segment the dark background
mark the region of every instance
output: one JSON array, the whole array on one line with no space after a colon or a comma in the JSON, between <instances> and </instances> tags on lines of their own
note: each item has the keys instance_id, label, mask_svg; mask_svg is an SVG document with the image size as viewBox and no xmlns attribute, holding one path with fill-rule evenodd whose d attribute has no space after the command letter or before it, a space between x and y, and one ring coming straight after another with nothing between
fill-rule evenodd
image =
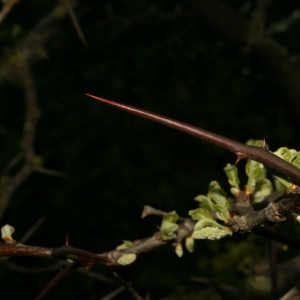
<instances>
[{"instance_id":1,"label":"dark background","mask_svg":"<svg viewBox=\"0 0 300 300\"><path fill-rule=\"evenodd\" d=\"M223 169L227 162L234 163L236 158L228 152L184 134L118 110L87 97L85 92L159 113L209 130L244 143L250 138L265 139L273 151L282 146L299 149L298 131L300 111L297 105L298 97L299 21L287 22L299 7L295 1L273 1L265 10L264 25L268 28L285 23L287 30L261 38L271 40L287 52L278 57L260 41L251 43L247 38L259 1L141 1L88 1L78 1L74 8L89 47L84 48L68 15L50 29L52 35L40 48L44 58L30 63L39 99L40 118L38 123L35 147L37 154L42 157L45 167L64 172L67 178L60 178L34 173L14 193L1 223L13 225L16 230L14 237L17 241L42 215L47 218L26 243L32 245L57 247L63 245L68 233L70 245L97 253L112 250L124 240L132 240L152 236L161 220L152 216L141 221L140 217L144 204L166 211L176 210L183 217L198 206L192 199L199 194L206 194L209 181L218 180L226 191L230 192ZM267 243L264 239L245 234L218 241L196 241L196 253L188 254L186 250L182 259L177 258L173 248L168 246L141 256L133 266L119 268L97 267L95 271L112 278L114 270L127 281L133 281L134 287L143 297L150 290L151 299L233 299L229 294L219 292L211 286L193 284L188 277L197 276L224 282L243 289L252 272L250 266L267 255ZM0 100L0 166L2 170L19 151L24 117L24 95L17 83L4 76L1 80ZM19 48L38 22L51 12L55 4L51 1L32 1L18 2L0 28L0 42L2 63ZM16 272L0 264L0 293L6 299L32 299L59 272L36 273ZM55 286L44 299L100 299L117 287L75 272ZM233 30L218 28L218 18L214 21L208 11L204 17L202 5L214 5L216 13L221 6L229 9L220 15L225 18L232 12L238 19L232 18ZM33 270L53 263L47 260L28 258L12 258L11 262ZM296 252L289 250L282 255L282 260L295 256ZM132 299L132 294L125 292L114 299ZM242 177L244 163L239 164ZM235 30L241 31L236 39Z\"/></svg>"}]
</instances>

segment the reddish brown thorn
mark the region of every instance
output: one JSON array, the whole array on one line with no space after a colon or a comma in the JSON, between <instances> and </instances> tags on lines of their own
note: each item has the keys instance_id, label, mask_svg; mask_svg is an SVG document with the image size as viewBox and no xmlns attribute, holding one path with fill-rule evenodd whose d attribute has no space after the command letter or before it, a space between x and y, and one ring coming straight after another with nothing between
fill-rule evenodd
<instances>
[{"instance_id":1,"label":"reddish brown thorn","mask_svg":"<svg viewBox=\"0 0 300 300\"><path fill-rule=\"evenodd\" d=\"M300 185L300 170L295 166L268 151L266 151L260 147L246 145L230 139L186 123L182 122L154 113L127 105L118 103L113 101L87 94L90 97L102 102L136 115L167 126L174 129L196 137L216 145L234 153L238 156L236 163L237 164L241 159L246 158L254 160L263 164L267 167L274 169L279 172L288 176L295 182Z\"/></svg>"},{"instance_id":2,"label":"reddish brown thorn","mask_svg":"<svg viewBox=\"0 0 300 300\"><path fill-rule=\"evenodd\" d=\"M64 243L68 246L69 246L68 235L67 233L66 238L66 242Z\"/></svg>"},{"instance_id":3,"label":"reddish brown thorn","mask_svg":"<svg viewBox=\"0 0 300 300\"><path fill-rule=\"evenodd\" d=\"M236 165L237 165L239 161L245 158L246 158L246 156L240 153L237 153L237 158L235 164Z\"/></svg>"}]
</instances>

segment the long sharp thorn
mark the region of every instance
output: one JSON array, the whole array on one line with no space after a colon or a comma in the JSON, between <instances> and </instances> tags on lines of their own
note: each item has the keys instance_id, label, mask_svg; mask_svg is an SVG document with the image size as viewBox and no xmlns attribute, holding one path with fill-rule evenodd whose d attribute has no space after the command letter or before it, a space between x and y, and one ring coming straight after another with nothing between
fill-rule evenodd
<instances>
[{"instance_id":1,"label":"long sharp thorn","mask_svg":"<svg viewBox=\"0 0 300 300\"><path fill-rule=\"evenodd\" d=\"M282 159L270 152L260 147L246 145L208 131L161 115L127 105L119 103L89 94L86 95L102 102L139 116L143 117L156 122L204 140L226 149L232 152L238 156L238 158L248 158L259 162L272 169L274 169L283 174L287 175L299 185L300 183L300 169Z\"/></svg>"}]
</instances>

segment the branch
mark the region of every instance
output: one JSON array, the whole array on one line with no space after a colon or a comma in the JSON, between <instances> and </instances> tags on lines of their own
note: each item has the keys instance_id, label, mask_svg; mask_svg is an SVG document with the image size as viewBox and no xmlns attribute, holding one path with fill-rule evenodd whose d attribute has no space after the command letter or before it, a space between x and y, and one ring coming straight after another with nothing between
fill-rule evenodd
<instances>
[{"instance_id":1,"label":"branch","mask_svg":"<svg viewBox=\"0 0 300 300\"><path fill-rule=\"evenodd\" d=\"M69 246L68 242L62 247L56 248L29 246L18 243L9 236L3 236L5 243L0 243L0 257L9 256L28 256L60 260L71 264L54 278L42 291L36 299L39 299L48 292L51 287L72 271L84 267L90 268L96 265L104 264L108 266L119 266L118 262L121 257L127 254L138 254L146 253L158 247L169 244L174 244L174 240L176 241L175 245L180 244L185 238L191 237L196 222L189 218L178 217L178 228L175 236L173 240L163 240L160 232L157 232L151 237L135 241L134 245L128 248L120 250L116 249L111 251L100 254L96 254L80 249ZM236 216L228 221L227 225L236 231L249 231L252 229L254 233L258 234L294 247L300 250L300 240L292 237L285 236L275 232L259 226L273 220L267 219L272 217L274 222L284 220L283 214L288 213L292 201L287 201L287 199L283 199L276 203L271 203L263 210L256 212L254 211L243 216ZM145 205L142 216L155 215L163 218L168 213ZM24 272L28 272L28 270L3 262L9 267ZM53 266L48 269L41 269L35 270L32 272L40 272L52 270ZM296 194L296 201L300 196ZM104 280L108 282L107 277ZM113 281L109 283L116 284ZM103 280L102 276L99 280Z\"/></svg>"},{"instance_id":2,"label":"branch","mask_svg":"<svg viewBox=\"0 0 300 300\"><path fill-rule=\"evenodd\" d=\"M131 282L127 282L122 278L115 272L113 273L115 277L119 280L126 289L132 293L133 299L138 300L143 300L143 298L132 288L132 284Z\"/></svg>"},{"instance_id":3,"label":"branch","mask_svg":"<svg viewBox=\"0 0 300 300\"><path fill-rule=\"evenodd\" d=\"M131 113L156 122L196 137L214 144L220 147L224 148L237 155L237 162L242 159L245 158L251 159L259 162L268 167L288 176L300 186L300 170L296 167L280 158L267 150L266 147L258 147L246 145L230 139L205 130L170 118L154 113L127 105L119 103L109 100L88 94L88 96L105 103ZM298 185L299 191L300 193L300 187Z\"/></svg>"},{"instance_id":4,"label":"branch","mask_svg":"<svg viewBox=\"0 0 300 300\"><path fill-rule=\"evenodd\" d=\"M2 24L6 17L14 6L20 1L18 0L9 0L5 1L1 1L5 3L4 4L0 13L0 24Z\"/></svg>"},{"instance_id":5,"label":"branch","mask_svg":"<svg viewBox=\"0 0 300 300\"><path fill-rule=\"evenodd\" d=\"M75 14L71 3L70 0L64 0L66 6L71 19L74 27L76 31L79 38L86 49L90 48L89 47L85 37L79 23L77 18Z\"/></svg>"},{"instance_id":6,"label":"branch","mask_svg":"<svg viewBox=\"0 0 300 300\"><path fill-rule=\"evenodd\" d=\"M109 259L107 254L100 255L89 252L81 249L70 247L69 245L65 245L59 248L40 247L24 245L16 242L15 240L11 240L4 243L0 243L0 257L7 256L27 256L45 258L62 260L75 262L80 264L80 266L91 266L101 264L110 264L113 262Z\"/></svg>"},{"instance_id":7,"label":"branch","mask_svg":"<svg viewBox=\"0 0 300 300\"><path fill-rule=\"evenodd\" d=\"M0 70L0 84L7 79L13 81L17 84L22 87L24 93L25 103L25 118L23 128L23 133L21 143L22 149L19 154L14 157L4 170L4 173L8 172L19 160L20 158L24 157L25 161L18 172L12 176L6 175L0 188L0 219L4 214L11 197L16 190L28 177L34 171L62 177L62 173L46 169L37 164L35 160L35 156L34 143L38 117L39 117L38 100L37 90L35 84L30 68L31 63L42 58L41 53L44 53L42 46L53 34L59 21L67 14L66 8L64 4L58 3L52 12L42 19L27 35L24 41L18 50L11 51L10 55L5 58Z\"/></svg>"},{"instance_id":8,"label":"branch","mask_svg":"<svg viewBox=\"0 0 300 300\"><path fill-rule=\"evenodd\" d=\"M112 299L122 292L126 289L125 286L121 286L119 287L115 290L104 297L103 297L99 300L110 300Z\"/></svg>"},{"instance_id":9,"label":"branch","mask_svg":"<svg viewBox=\"0 0 300 300\"><path fill-rule=\"evenodd\" d=\"M33 63L46 58L47 56L45 49L43 48L45 44L59 29L58 25L68 14L65 4L58 0L58 3L50 13L45 16L29 31L20 47L17 49L11 49L8 55L2 54L2 62L0 72L0 84L5 81L8 80L18 83L18 77L20 58L23 62L24 59L30 66Z\"/></svg>"},{"instance_id":10,"label":"branch","mask_svg":"<svg viewBox=\"0 0 300 300\"><path fill-rule=\"evenodd\" d=\"M300 284L297 285L288 292L282 297L281 296L280 300L296 300L300 298Z\"/></svg>"},{"instance_id":11,"label":"branch","mask_svg":"<svg viewBox=\"0 0 300 300\"><path fill-rule=\"evenodd\" d=\"M49 291L50 289L65 277L76 270L77 269L73 267L75 266L71 266L64 269L63 269L45 286L35 299L35 300L39 300L43 298Z\"/></svg>"}]
</instances>

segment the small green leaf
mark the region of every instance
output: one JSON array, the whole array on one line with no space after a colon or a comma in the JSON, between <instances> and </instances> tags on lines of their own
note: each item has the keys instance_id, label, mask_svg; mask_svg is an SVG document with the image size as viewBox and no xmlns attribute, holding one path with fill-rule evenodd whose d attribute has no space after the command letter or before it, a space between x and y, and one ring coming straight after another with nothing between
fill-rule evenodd
<instances>
[{"instance_id":1,"label":"small green leaf","mask_svg":"<svg viewBox=\"0 0 300 300\"><path fill-rule=\"evenodd\" d=\"M177 256L181 258L183 255L183 253L182 244L178 243L175 248L175 252L177 255Z\"/></svg>"},{"instance_id":2,"label":"small green leaf","mask_svg":"<svg viewBox=\"0 0 300 300\"><path fill-rule=\"evenodd\" d=\"M267 196L272 192L273 188L272 184L270 180L266 178L259 180L256 185L255 190L253 194L253 201L256 203L260 202Z\"/></svg>"},{"instance_id":3,"label":"small green leaf","mask_svg":"<svg viewBox=\"0 0 300 300\"><path fill-rule=\"evenodd\" d=\"M117 261L119 265L124 265L122 266L128 265L132 263L136 260L136 254L132 254L133 253L129 254L125 254L120 257Z\"/></svg>"},{"instance_id":4,"label":"small green leaf","mask_svg":"<svg viewBox=\"0 0 300 300\"><path fill-rule=\"evenodd\" d=\"M190 215L193 220L209 219L213 219L212 218L208 211L202 208L197 208L199 209L191 210L190 210L188 214Z\"/></svg>"},{"instance_id":5,"label":"small green leaf","mask_svg":"<svg viewBox=\"0 0 300 300\"><path fill-rule=\"evenodd\" d=\"M162 222L160 229L161 236L163 240L167 240L174 239L176 236L175 232L178 228L178 225L175 223L170 222L166 221L164 222Z\"/></svg>"},{"instance_id":6,"label":"small green leaf","mask_svg":"<svg viewBox=\"0 0 300 300\"><path fill-rule=\"evenodd\" d=\"M290 153L290 162L291 162L296 158L298 153L297 152L295 149L289 149Z\"/></svg>"},{"instance_id":7,"label":"small green leaf","mask_svg":"<svg viewBox=\"0 0 300 300\"><path fill-rule=\"evenodd\" d=\"M274 155L278 156L286 161L291 162L291 158L292 158L290 150L286 147L282 147L280 148L272 154L276 154Z\"/></svg>"},{"instance_id":8,"label":"small green leaf","mask_svg":"<svg viewBox=\"0 0 300 300\"><path fill-rule=\"evenodd\" d=\"M197 200L196 201L200 202L201 206L201 207L205 208L208 212L214 211L214 207L211 199L208 197L204 195L199 195L193 199Z\"/></svg>"},{"instance_id":9,"label":"small green leaf","mask_svg":"<svg viewBox=\"0 0 300 300\"><path fill-rule=\"evenodd\" d=\"M246 173L248 177L248 182L247 180L246 188L249 194L253 193L254 192L257 181L261 179L266 177L266 171L264 167L261 163L249 159L247 160L246 169ZM263 140L259 140L249 139L246 144L252 146L258 147L262 147L264 143L264 141Z\"/></svg>"},{"instance_id":10,"label":"small green leaf","mask_svg":"<svg viewBox=\"0 0 300 300\"><path fill-rule=\"evenodd\" d=\"M260 140L250 139L246 142L246 144L251 146L262 147L263 143L264 145L264 140ZM266 148L269 149L267 144L265 144Z\"/></svg>"},{"instance_id":11,"label":"small green leaf","mask_svg":"<svg viewBox=\"0 0 300 300\"><path fill-rule=\"evenodd\" d=\"M209 239L214 240L219 239L227 235L231 235L232 233L228 228L217 223L216 221L207 219L202 219L196 223L192 237L196 239Z\"/></svg>"},{"instance_id":12,"label":"small green leaf","mask_svg":"<svg viewBox=\"0 0 300 300\"><path fill-rule=\"evenodd\" d=\"M248 181L246 186L248 191L253 191L255 188L256 183L260 178L265 177L265 173L263 164L260 163L249 159L248 161L247 159L246 169L246 173L248 177Z\"/></svg>"},{"instance_id":13,"label":"small green leaf","mask_svg":"<svg viewBox=\"0 0 300 300\"><path fill-rule=\"evenodd\" d=\"M229 217L228 206L229 208L229 203L226 198L227 197L226 193L222 190L218 182L216 181L212 181L209 186L208 195L212 200L213 205L216 212L217 216L220 220L226 221Z\"/></svg>"},{"instance_id":14,"label":"small green leaf","mask_svg":"<svg viewBox=\"0 0 300 300\"><path fill-rule=\"evenodd\" d=\"M178 219L178 216L176 212L174 211L173 211L164 216L162 222L160 229L161 236L163 240L168 240L173 239L176 237L176 233L174 232L178 229L178 225L176 223Z\"/></svg>"},{"instance_id":15,"label":"small green leaf","mask_svg":"<svg viewBox=\"0 0 300 300\"><path fill-rule=\"evenodd\" d=\"M228 177L228 181L231 186L239 190L239 184L240 182L238 176L238 169L237 167L232 165L228 163L224 169L225 172L227 177Z\"/></svg>"},{"instance_id":16,"label":"small green leaf","mask_svg":"<svg viewBox=\"0 0 300 300\"><path fill-rule=\"evenodd\" d=\"M13 234L15 230L14 227L11 226L7 224L5 225L1 228L1 232L2 238L5 242L6 241L12 240L12 234Z\"/></svg>"},{"instance_id":17,"label":"small green leaf","mask_svg":"<svg viewBox=\"0 0 300 300\"><path fill-rule=\"evenodd\" d=\"M281 191L281 192L285 193L289 191L289 188L278 180L274 175L274 182L275 188L277 191Z\"/></svg>"},{"instance_id":18,"label":"small green leaf","mask_svg":"<svg viewBox=\"0 0 300 300\"><path fill-rule=\"evenodd\" d=\"M283 175L278 172L272 170L272 172L271 170L273 176L283 185L289 189L290 189L290 186L291 188L293 182L292 181L288 176Z\"/></svg>"},{"instance_id":19,"label":"small green leaf","mask_svg":"<svg viewBox=\"0 0 300 300\"><path fill-rule=\"evenodd\" d=\"M192 237L187 237L185 241L185 245L187 249L190 253L193 253L194 251L194 238Z\"/></svg>"},{"instance_id":20,"label":"small green leaf","mask_svg":"<svg viewBox=\"0 0 300 300\"><path fill-rule=\"evenodd\" d=\"M118 248L115 249L120 250L121 250L129 248L133 246L134 244L134 243L128 240L123 240L123 244L122 244L116 247Z\"/></svg>"},{"instance_id":21,"label":"small green leaf","mask_svg":"<svg viewBox=\"0 0 300 300\"><path fill-rule=\"evenodd\" d=\"M300 166L300 161L299 152L293 149L289 149L286 147L282 147L273 153L277 156L285 160L286 161L291 163L298 167ZM285 190L279 185L281 184L287 188L288 190L292 186L293 182L289 177L280 173L273 169L270 170L268 169L273 176L281 183L279 184L275 182L275 186L280 190Z\"/></svg>"},{"instance_id":22,"label":"small green leaf","mask_svg":"<svg viewBox=\"0 0 300 300\"><path fill-rule=\"evenodd\" d=\"M239 189L232 187L231 189L230 187L230 191L235 197L240 191L240 189Z\"/></svg>"},{"instance_id":23,"label":"small green leaf","mask_svg":"<svg viewBox=\"0 0 300 300\"><path fill-rule=\"evenodd\" d=\"M284 175L273 169L266 168L275 178L279 183L279 184L275 181L275 185L277 189L278 190L282 191L284 190L280 185L281 185L287 188L287 190L289 190L293 183L293 182L288 176Z\"/></svg>"},{"instance_id":24,"label":"small green leaf","mask_svg":"<svg viewBox=\"0 0 300 300\"><path fill-rule=\"evenodd\" d=\"M171 211L173 212L170 212L165 216L163 218L164 221L168 221L171 222L176 223L178 219L178 215L177 215L176 211Z\"/></svg>"},{"instance_id":25,"label":"small green leaf","mask_svg":"<svg viewBox=\"0 0 300 300\"><path fill-rule=\"evenodd\" d=\"M297 153L293 160L292 159L292 164L296 166L298 168L300 168L300 152L297 152Z\"/></svg>"}]
</instances>

